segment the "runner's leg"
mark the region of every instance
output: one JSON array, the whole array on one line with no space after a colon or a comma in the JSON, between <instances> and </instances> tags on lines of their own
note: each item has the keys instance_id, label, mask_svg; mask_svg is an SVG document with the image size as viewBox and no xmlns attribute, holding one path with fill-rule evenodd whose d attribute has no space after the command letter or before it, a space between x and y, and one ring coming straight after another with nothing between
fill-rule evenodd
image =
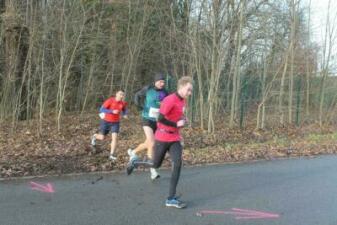
<instances>
[{"instance_id":1,"label":"runner's leg","mask_svg":"<svg viewBox=\"0 0 337 225\"><path fill-rule=\"evenodd\" d=\"M109 128L109 123L103 120L101 120L100 123L99 133L94 134L91 138L91 148L92 153L96 153L97 152L96 145L96 140L100 140L100 141L104 140L106 134L108 134L110 129Z\"/></svg>"},{"instance_id":2,"label":"runner's leg","mask_svg":"<svg viewBox=\"0 0 337 225\"><path fill-rule=\"evenodd\" d=\"M154 150L154 134L157 128L156 121L147 121L147 122L149 126L144 127L144 132L146 135L147 151L147 155L148 159L152 159L153 158ZM155 168L150 168L150 176L151 180L155 180L159 178L160 178L160 174L158 172Z\"/></svg>"},{"instance_id":3,"label":"runner's leg","mask_svg":"<svg viewBox=\"0 0 337 225\"><path fill-rule=\"evenodd\" d=\"M137 155L139 153L147 149L153 149L154 141L154 133L152 128L148 126L143 126L144 134L145 132L146 139L143 143L139 144L133 151L133 153ZM148 154L148 156L152 156L150 155Z\"/></svg>"},{"instance_id":4,"label":"runner's leg","mask_svg":"<svg viewBox=\"0 0 337 225\"><path fill-rule=\"evenodd\" d=\"M93 139L96 140L96 139L100 140L104 140L106 134L107 135L109 133L111 124L110 124L107 122L103 120L101 120L100 123L99 133L93 135Z\"/></svg>"},{"instance_id":5,"label":"runner's leg","mask_svg":"<svg viewBox=\"0 0 337 225\"><path fill-rule=\"evenodd\" d=\"M112 140L111 141L111 148L110 155L114 155L116 148L117 144L117 140L118 134L116 133L112 133L111 136Z\"/></svg>"},{"instance_id":6,"label":"runner's leg","mask_svg":"<svg viewBox=\"0 0 337 225\"><path fill-rule=\"evenodd\" d=\"M119 122L115 122L117 123L112 123L111 127L110 129L112 134L111 135L111 147L109 159L114 160L118 159L114 155L117 145L118 134L119 132L120 126Z\"/></svg>"},{"instance_id":7,"label":"runner's leg","mask_svg":"<svg viewBox=\"0 0 337 225\"><path fill-rule=\"evenodd\" d=\"M152 161L145 161L137 160L132 162L131 164L136 168L140 167L138 166L143 166L147 168L159 168L161 165L165 157L166 152L169 150L169 145L170 143L165 142L155 141L155 149L154 153L155 153L153 158Z\"/></svg>"},{"instance_id":8,"label":"runner's leg","mask_svg":"<svg viewBox=\"0 0 337 225\"><path fill-rule=\"evenodd\" d=\"M182 163L182 147L180 143L181 142L176 142L172 143L169 149L169 152L172 163L172 173L170 182L170 186L168 199L171 199L175 197L176 193L176 188L179 180Z\"/></svg>"}]
</instances>

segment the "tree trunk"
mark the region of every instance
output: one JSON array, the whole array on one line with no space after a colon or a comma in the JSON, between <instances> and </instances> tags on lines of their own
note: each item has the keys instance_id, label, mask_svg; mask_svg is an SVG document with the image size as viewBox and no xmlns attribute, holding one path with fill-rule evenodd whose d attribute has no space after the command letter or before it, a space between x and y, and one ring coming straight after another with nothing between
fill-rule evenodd
<instances>
[{"instance_id":1,"label":"tree trunk","mask_svg":"<svg viewBox=\"0 0 337 225\"><path fill-rule=\"evenodd\" d=\"M230 116L229 127L234 127L234 120L236 116L238 99L240 94L240 77L241 57L241 51L242 33L244 20L243 15L245 7L245 0L241 0L243 1L240 1L240 12L238 28L237 35L236 56L235 63L233 79L233 87L231 103L231 109Z\"/></svg>"},{"instance_id":2,"label":"tree trunk","mask_svg":"<svg viewBox=\"0 0 337 225\"><path fill-rule=\"evenodd\" d=\"M293 98L294 78L294 67L295 47L295 42L296 22L297 18L296 17L296 13L295 0L292 0L292 7L291 5L292 10L291 35L291 39L292 45L291 43L290 62L290 66L289 85L289 89L288 108L288 123L291 124L292 122L292 116Z\"/></svg>"},{"instance_id":3,"label":"tree trunk","mask_svg":"<svg viewBox=\"0 0 337 225\"><path fill-rule=\"evenodd\" d=\"M309 51L306 55L306 90L305 107L306 117L309 118L310 112L309 113L310 99L310 80L311 74L310 76L309 61L309 57L310 53ZM310 30L311 12L311 0L309 0L309 4L308 11L309 9L308 16L308 24L307 29L308 35L308 39L307 43L310 43ZM308 46L308 49L310 49L310 46Z\"/></svg>"}]
</instances>

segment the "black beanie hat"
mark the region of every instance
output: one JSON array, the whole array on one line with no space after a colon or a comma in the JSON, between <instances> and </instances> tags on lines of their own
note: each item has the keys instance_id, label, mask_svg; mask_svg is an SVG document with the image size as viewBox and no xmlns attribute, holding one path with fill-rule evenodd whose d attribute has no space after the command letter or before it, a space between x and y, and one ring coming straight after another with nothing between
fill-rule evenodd
<instances>
[{"instance_id":1,"label":"black beanie hat","mask_svg":"<svg viewBox=\"0 0 337 225\"><path fill-rule=\"evenodd\" d=\"M160 80L164 80L165 82L165 75L162 73L156 73L154 77L154 82L156 82Z\"/></svg>"}]
</instances>

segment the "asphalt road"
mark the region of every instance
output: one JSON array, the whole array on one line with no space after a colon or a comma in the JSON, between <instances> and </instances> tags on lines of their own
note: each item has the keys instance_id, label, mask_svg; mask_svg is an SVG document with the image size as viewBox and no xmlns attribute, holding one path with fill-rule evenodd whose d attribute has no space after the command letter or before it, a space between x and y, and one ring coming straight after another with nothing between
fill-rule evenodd
<instances>
[{"instance_id":1,"label":"asphalt road","mask_svg":"<svg viewBox=\"0 0 337 225\"><path fill-rule=\"evenodd\" d=\"M170 170L160 170L162 176L157 182L151 182L147 171L137 171L128 177L124 173L90 174L71 176L51 177L5 181L0 181L0 225L39 225L43 224L54 225L118 224L157 225L213 225L217 224L290 225L337 225L337 156L324 156L310 159L306 158L256 162L241 164L216 165L190 168L183 168L178 189L181 199L188 203L188 209L174 209L164 207L164 201L167 195L170 175ZM252 214L252 211L235 211L235 208L265 212L265 214ZM54 194L41 191L49 191L54 190ZM268 213L274 215L270 217L264 216Z\"/></svg>"}]
</instances>

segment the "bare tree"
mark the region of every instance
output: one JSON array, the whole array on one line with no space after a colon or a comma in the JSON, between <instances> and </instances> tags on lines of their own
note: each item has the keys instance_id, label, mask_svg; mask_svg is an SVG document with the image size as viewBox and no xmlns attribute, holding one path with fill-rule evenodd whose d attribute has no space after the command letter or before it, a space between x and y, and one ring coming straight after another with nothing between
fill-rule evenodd
<instances>
[{"instance_id":1,"label":"bare tree","mask_svg":"<svg viewBox=\"0 0 337 225\"><path fill-rule=\"evenodd\" d=\"M73 64L79 45L82 34L84 29L85 21L85 15L84 11L83 6L81 8L83 16L78 27L77 28L75 24L71 24L71 22L68 18L65 13L66 8L66 1L64 0L62 6L60 26L59 34L60 36L60 44L61 46L59 56L60 54L59 63L59 69L58 86L56 106L57 114L57 127L59 131L61 128L61 118L64 108L64 104L66 95L66 91L68 87L68 81L71 74L71 68ZM67 36L67 32L68 26L74 26L70 28L72 28L75 33L71 39Z\"/></svg>"},{"instance_id":2,"label":"bare tree","mask_svg":"<svg viewBox=\"0 0 337 225\"><path fill-rule=\"evenodd\" d=\"M335 18L331 21L330 9L331 1L332 0L328 0L328 4L325 29L324 38L323 53L321 67L321 77L322 75L320 90L320 95L319 116L319 123L321 127L323 124L324 105L325 95L325 82L329 74L330 63L334 38L336 30L336 18L337 14L333 16Z\"/></svg>"}]
</instances>

